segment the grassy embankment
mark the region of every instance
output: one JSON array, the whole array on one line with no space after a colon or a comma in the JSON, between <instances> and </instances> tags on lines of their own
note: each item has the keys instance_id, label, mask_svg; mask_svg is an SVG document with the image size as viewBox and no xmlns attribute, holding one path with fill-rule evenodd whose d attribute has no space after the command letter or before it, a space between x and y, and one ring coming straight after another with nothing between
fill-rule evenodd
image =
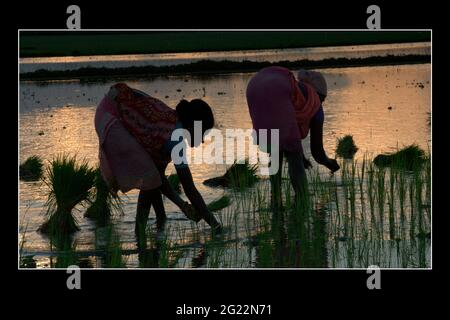
<instances>
[{"instance_id":1,"label":"grassy embankment","mask_svg":"<svg viewBox=\"0 0 450 320\"><path fill-rule=\"evenodd\" d=\"M20 32L20 57L27 57L100 55L123 54L175 53L184 52L213 51L297 48L309 47L372 44L431 41L431 32L380 31L374 32L350 31L345 32L327 31L314 32L310 31L292 32L198 32L186 31L184 32Z\"/></svg>"}]
</instances>

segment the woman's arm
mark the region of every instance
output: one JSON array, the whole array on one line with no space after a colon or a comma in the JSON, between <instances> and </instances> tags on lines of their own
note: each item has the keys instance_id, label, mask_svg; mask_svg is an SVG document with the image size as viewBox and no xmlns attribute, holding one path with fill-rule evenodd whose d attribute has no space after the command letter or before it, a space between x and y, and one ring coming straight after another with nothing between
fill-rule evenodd
<instances>
[{"instance_id":1,"label":"woman's arm","mask_svg":"<svg viewBox=\"0 0 450 320\"><path fill-rule=\"evenodd\" d=\"M192 175L188 166L183 167L176 167L177 173L186 195L192 204L199 214L208 224L212 226L216 226L219 224L213 215L208 209L206 204L203 198L195 186L193 180Z\"/></svg>"},{"instance_id":2,"label":"woman's arm","mask_svg":"<svg viewBox=\"0 0 450 320\"><path fill-rule=\"evenodd\" d=\"M179 194L174 191L170 184L165 175L161 175L162 184L160 188L163 195L167 197L170 200L182 210L183 210L186 203L179 195Z\"/></svg>"},{"instance_id":3,"label":"woman's arm","mask_svg":"<svg viewBox=\"0 0 450 320\"><path fill-rule=\"evenodd\" d=\"M176 168L179 179L183 187L183 189L186 195L191 202L194 207L201 213L207 211L209 212L203 198L195 186L189 167L184 167L180 168Z\"/></svg>"},{"instance_id":4,"label":"woman's arm","mask_svg":"<svg viewBox=\"0 0 450 320\"><path fill-rule=\"evenodd\" d=\"M160 188L162 194L164 195L181 209L184 214L190 219L196 222L198 222L201 218L198 214L194 207L186 201L185 201L180 197L178 193L174 191L173 187L170 184L166 176L162 176L164 177L161 177L162 181L162 184Z\"/></svg>"},{"instance_id":5,"label":"woman's arm","mask_svg":"<svg viewBox=\"0 0 450 320\"><path fill-rule=\"evenodd\" d=\"M316 162L320 164L325 166L333 172L337 171L340 168L335 159L331 159L327 156L325 151L323 147L323 117L319 117L315 116L311 121L310 125L311 137L310 136L311 144L311 151L312 155Z\"/></svg>"}]
</instances>

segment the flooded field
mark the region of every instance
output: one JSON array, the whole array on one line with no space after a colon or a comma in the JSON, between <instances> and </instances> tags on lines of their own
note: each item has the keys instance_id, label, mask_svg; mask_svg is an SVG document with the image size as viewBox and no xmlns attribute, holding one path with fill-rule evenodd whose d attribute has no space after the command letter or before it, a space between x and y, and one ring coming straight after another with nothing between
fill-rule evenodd
<instances>
[{"instance_id":1,"label":"flooded field","mask_svg":"<svg viewBox=\"0 0 450 320\"><path fill-rule=\"evenodd\" d=\"M295 225L289 214L280 222L268 209L270 196L269 181L263 178L256 186L245 192L206 187L202 182L225 172L227 165L192 165L191 169L196 185L207 203L227 193L233 201L230 206L216 213L226 229L221 238L212 238L205 222L192 223L169 201L165 200L168 222L164 231L156 232L154 212L150 215L146 250L138 250L134 231L137 191L122 195L124 214L113 217L113 226L101 227L83 216L83 207L75 212L80 229L74 236L69 249L54 248L48 238L36 231L45 219L46 186L41 182L20 182L20 244L24 267L50 268L66 266L75 262L84 267L128 267L222 268L293 267L365 268L372 263L385 268L427 268L431 266L431 241L427 235L431 232L431 214L428 176L394 175L388 170L380 174L373 168L372 182L364 159L414 143L427 151L431 148L431 128L429 122L431 107L431 66L427 64L394 66L322 69L330 90L325 104L324 145L329 156L334 156L337 138L347 134L352 134L359 149L355 157L356 165L341 163L341 170L332 178L324 167L319 168L310 155L309 137L302 143L314 167L308 174L315 201L315 212L320 212L300 233L290 231L289 226ZM49 81L49 82L20 82L20 162L35 154L46 161L63 152L87 159L92 166L97 166L98 141L93 124L96 105L114 82ZM173 108L182 99L202 98L211 105L219 128L252 128L245 97L246 86L253 73L223 75L160 77L144 80L128 80L127 84L160 99ZM406 191L405 199L389 199L389 178L400 181L400 190ZM386 185L386 198L379 196L384 192L379 188L375 199L362 187L376 182ZM415 188L419 204L409 199L409 184ZM286 180L284 195L288 199L292 193ZM349 180L356 181L356 188L349 186ZM170 163L167 174L175 169ZM334 188L322 188L330 183Z\"/></svg>"}]
</instances>

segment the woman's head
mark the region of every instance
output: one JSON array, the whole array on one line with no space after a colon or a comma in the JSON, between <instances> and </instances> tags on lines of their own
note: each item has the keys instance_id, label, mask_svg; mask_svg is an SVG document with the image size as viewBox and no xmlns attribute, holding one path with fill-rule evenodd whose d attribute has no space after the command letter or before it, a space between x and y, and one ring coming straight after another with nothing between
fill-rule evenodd
<instances>
[{"instance_id":1,"label":"woman's head","mask_svg":"<svg viewBox=\"0 0 450 320\"><path fill-rule=\"evenodd\" d=\"M309 84L315 89L318 94L321 101L322 102L324 101L327 95L327 84L325 79L322 74L322 73L315 71L307 70L303 70L303 69L298 71L298 79L299 81L303 81Z\"/></svg>"},{"instance_id":2,"label":"woman's head","mask_svg":"<svg viewBox=\"0 0 450 320\"><path fill-rule=\"evenodd\" d=\"M203 141L194 141L194 125L196 121L201 121L202 129L201 135L203 140L204 132L214 127L214 117L211 109L209 105L204 101L200 99L194 99L190 101L182 99L176 107L176 110L183 128L189 131L191 136L191 140L190 142L191 146L197 146Z\"/></svg>"}]
</instances>

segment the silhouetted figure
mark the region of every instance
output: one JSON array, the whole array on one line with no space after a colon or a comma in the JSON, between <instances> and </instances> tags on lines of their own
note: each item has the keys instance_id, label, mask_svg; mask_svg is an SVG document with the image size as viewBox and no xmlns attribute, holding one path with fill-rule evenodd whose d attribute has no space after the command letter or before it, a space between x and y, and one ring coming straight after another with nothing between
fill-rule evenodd
<instances>
[{"instance_id":1,"label":"silhouetted figure","mask_svg":"<svg viewBox=\"0 0 450 320\"><path fill-rule=\"evenodd\" d=\"M153 205L155 211L159 227L163 227L166 216L162 200L162 194L172 201L191 219L197 222L203 218L212 228L213 232L221 232L221 226L212 213L208 209L201 195L194 184L190 170L183 152L179 153L174 163L180 181L185 193L192 205L182 200L180 196L172 189L165 175L165 169L172 160L172 151L175 147L185 143L182 135L178 141L171 141L172 133L177 129L186 129L192 139L188 139L190 146L197 146L204 141L194 141L194 122L198 121L202 123L202 138L205 131L212 128L214 124L214 119L211 109L207 103L199 99L195 99L189 102L185 100L180 101L175 110L170 108L161 101L123 83L112 86L97 108L95 119L95 125L99 140L100 169L103 177L115 195L119 189L124 193L132 189L140 189L137 209L136 222L136 229L145 228L150 210Z\"/></svg>"},{"instance_id":2,"label":"silhouetted figure","mask_svg":"<svg viewBox=\"0 0 450 320\"><path fill-rule=\"evenodd\" d=\"M250 80L247 89L247 101L254 130L267 129L269 138L271 129L279 129L279 169L277 174L271 175L272 207L277 208L282 208L281 187L281 178L283 157L285 156L288 162L290 179L296 194L296 199L301 199L306 190L307 183L306 179L305 168L311 165L304 157L301 140L307 137L309 130L311 130L311 150L313 158L320 164L325 166L333 172L339 170L339 166L336 160L328 158L323 148L323 131L324 115L322 106L327 94L327 84L322 74L318 72L301 70L298 74L298 82L288 69L275 66L262 69ZM265 147L260 144L263 150L272 152ZM270 146L270 139L267 144Z\"/></svg>"}]
</instances>

